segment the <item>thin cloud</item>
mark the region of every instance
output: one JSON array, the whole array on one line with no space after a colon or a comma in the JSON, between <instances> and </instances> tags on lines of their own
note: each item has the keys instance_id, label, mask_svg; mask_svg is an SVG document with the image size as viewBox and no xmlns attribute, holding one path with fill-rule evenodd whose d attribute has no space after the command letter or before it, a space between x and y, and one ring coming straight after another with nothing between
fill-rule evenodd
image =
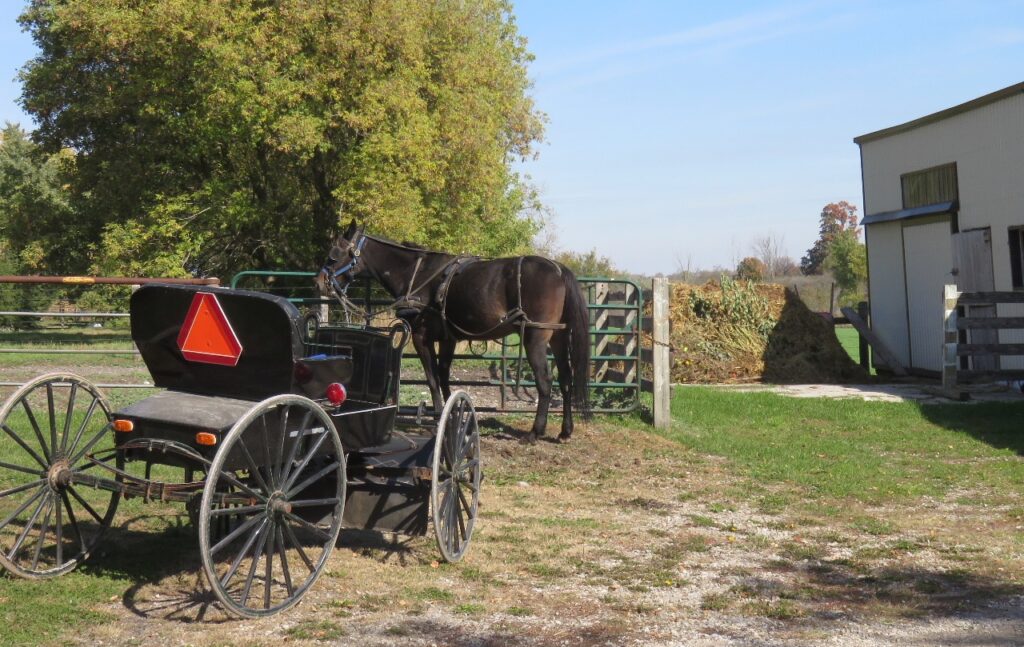
<instances>
[{"instance_id":1,"label":"thin cloud","mask_svg":"<svg viewBox=\"0 0 1024 647\"><path fill-rule=\"evenodd\" d=\"M541 92L548 83L559 91L573 90L633 75L641 74L709 56L716 56L770 42L807 34L850 26L860 19L855 14L847 13L810 20L805 17L812 9L802 8L799 12L795 9L765 13L751 14L674 34L643 39L604 50L603 56L592 53L574 58L579 62L571 67L563 63L558 66L566 73L555 79L551 73L538 82L538 88ZM655 50L664 50L656 56L629 57L630 54L648 53ZM805 16L804 20L792 20L796 15Z\"/></svg>"},{"instance_id":2,"label":"thin cloud","mask_svg":"<svg viewBox=\"0 0 1024 647\"><path fill-rule=\"evenodd\" d=\"M633 54L656 50L675 49L695 46L712 47L741 39L756 38L758 33L767 30L773 30L781 25L790 25L819 8L820 3L814 3L752 12L735 17L675 32L626 41L609 46L584 52L548 63L536 64L533 70L538 76L555 75L611 59L616 59Z\"/></svg>"}]
</instances>

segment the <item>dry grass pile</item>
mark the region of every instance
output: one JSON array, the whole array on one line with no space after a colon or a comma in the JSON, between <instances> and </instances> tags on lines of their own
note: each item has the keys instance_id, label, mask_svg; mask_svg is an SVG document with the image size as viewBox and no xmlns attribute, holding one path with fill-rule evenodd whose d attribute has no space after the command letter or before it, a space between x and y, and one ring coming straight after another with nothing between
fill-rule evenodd
<instances>
[{"instance_id":1,"label":"dry grass pile","mask_svg":"<svg viewBox=\"0 0 1024 647\"><path fill-rule=\"evenodd\" d=\"M673 360L672 381L688 383L707 383L752 381L785 382L844 382L867 381L867 376L861 367L851 360L836 338L831 324L809 310L795 294L779 285L750 284L724 278L720 283L710 282L701 286L678 284L672 285L671 306Z\"/></svg>"}]
</instances>

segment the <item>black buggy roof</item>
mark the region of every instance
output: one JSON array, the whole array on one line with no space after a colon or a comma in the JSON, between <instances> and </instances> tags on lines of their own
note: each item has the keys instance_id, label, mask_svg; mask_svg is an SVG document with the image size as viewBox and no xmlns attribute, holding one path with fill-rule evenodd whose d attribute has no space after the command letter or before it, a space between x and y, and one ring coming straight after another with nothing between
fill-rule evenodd
<instances>
[{"instance_id":1,"label":"black buggy roof","mask_svg":"<svg viewBox=\"0 0 1024 647\"><path fill-rule=\"evenodd\" d=\"M294 363L305 354L301 329L301 314L287 299L263 293L212 287L151 284L140 288L131 296L130 307L132 336L157 386L173 390L254 400L293 391Z\"/></svg>"}]
</instances>

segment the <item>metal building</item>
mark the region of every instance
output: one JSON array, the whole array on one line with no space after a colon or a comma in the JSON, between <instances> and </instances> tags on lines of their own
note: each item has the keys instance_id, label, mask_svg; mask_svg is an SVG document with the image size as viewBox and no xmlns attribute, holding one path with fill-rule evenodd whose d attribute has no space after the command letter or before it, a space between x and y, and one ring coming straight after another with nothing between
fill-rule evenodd
<instances>
[{"instance_id":1,"label":"metal building","mask_svg":"<svg viewBox=\"0 0 1024 647\"><path fill-rule=\"evenodd\" d=\"M961 291L1024 291L1024 82L909 122L855 138L861 153L865 238L867 249L872 330L906 368L928 374L941 368L943 284L956 283ZM1024 368L1021 358L1003 358L1002 368ZM1002 343L1020 342L1017 333L1002 331ZM1024 315L1001 311L1000 315Z\"/></svg>"}]
</instances>

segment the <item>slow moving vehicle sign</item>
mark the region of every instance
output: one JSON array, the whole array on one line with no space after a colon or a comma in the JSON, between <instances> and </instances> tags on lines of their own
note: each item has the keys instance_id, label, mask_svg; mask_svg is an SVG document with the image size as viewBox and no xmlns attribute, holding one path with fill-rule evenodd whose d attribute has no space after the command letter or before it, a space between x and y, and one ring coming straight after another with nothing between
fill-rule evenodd
<instances>
[{"instance_id":1,"label":"slow moving vehicle sign","mask_svg":"<svg viewBox=\"0 0 1024 647\"><path fill-rule=\"evenodd\" d=\"M215 294L204 292L196 292L179 334L177 344L186 360L196 362L232 366L237 365L243 349Z\"/></svg>"}]
</instances>

